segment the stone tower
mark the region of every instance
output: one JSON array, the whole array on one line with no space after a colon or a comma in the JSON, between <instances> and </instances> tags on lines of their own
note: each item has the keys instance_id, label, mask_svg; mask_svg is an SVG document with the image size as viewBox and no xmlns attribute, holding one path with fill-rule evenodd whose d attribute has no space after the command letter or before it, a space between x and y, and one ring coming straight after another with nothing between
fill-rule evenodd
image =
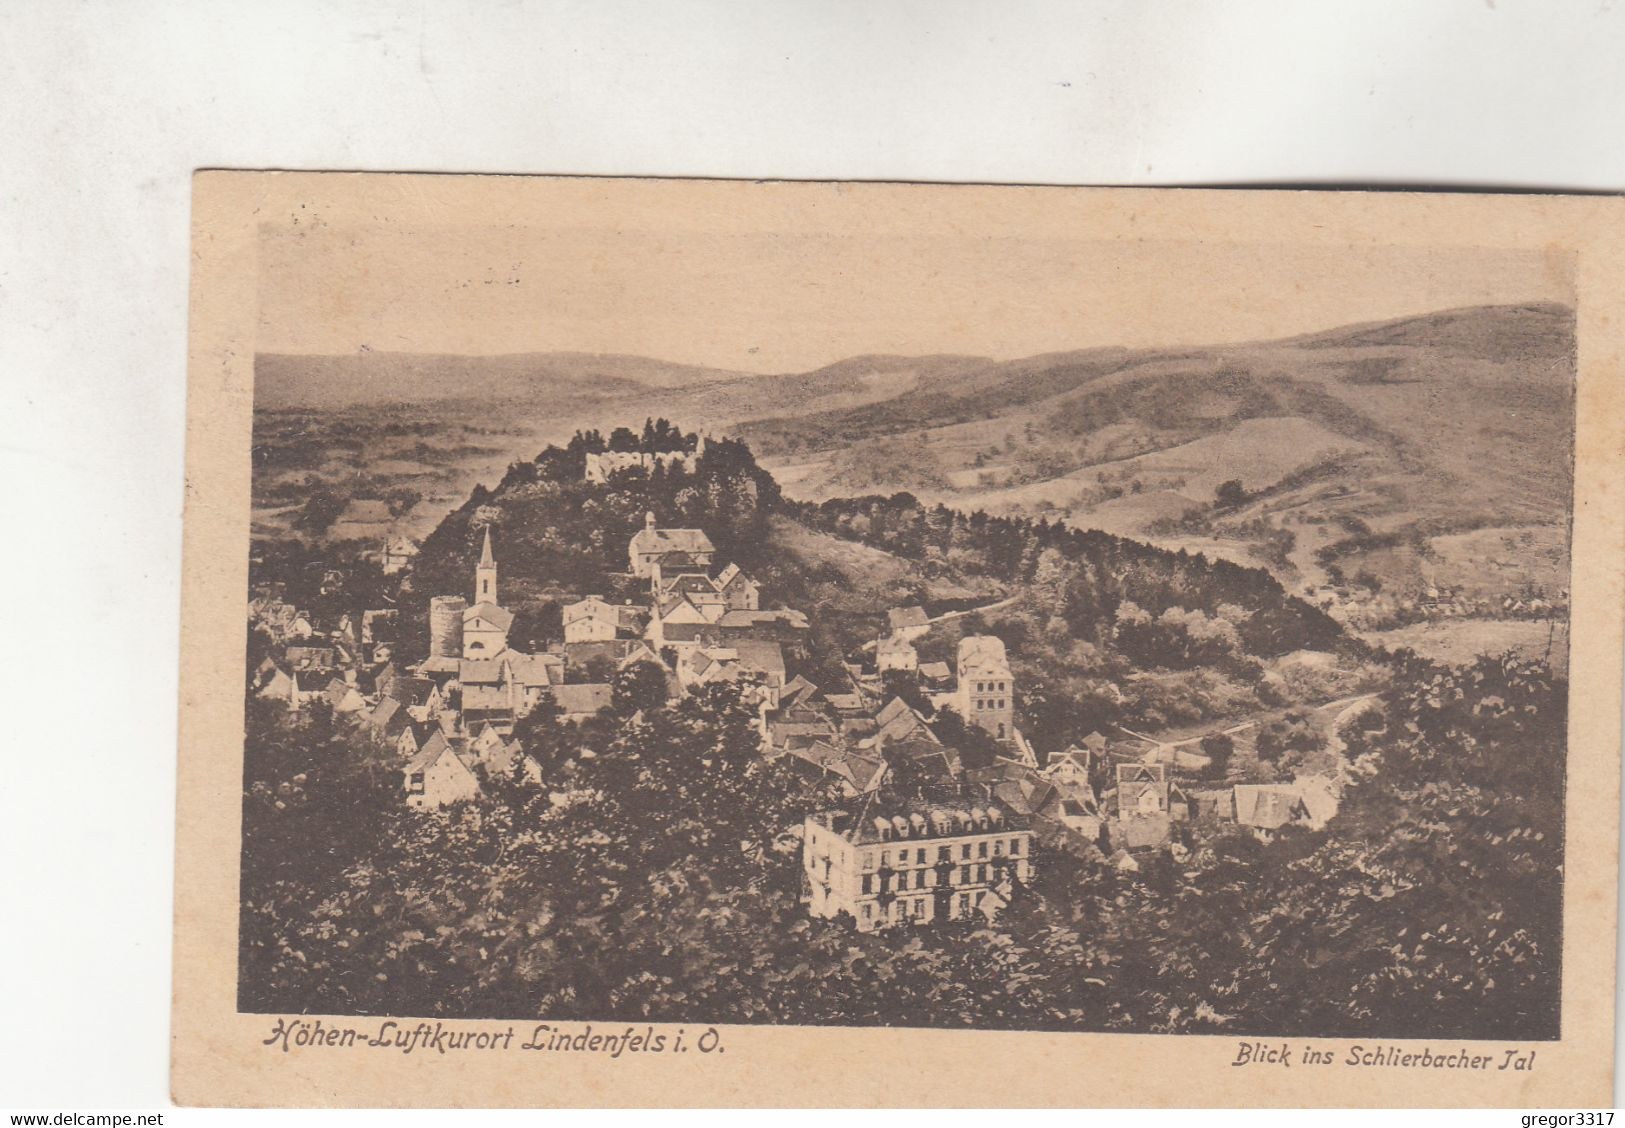
<instances>
[{"instance_id":1,"label":"stone tower","mask_svg":"<svg viewBox=\"0 0 1625 1128\"><path fill-rule=\"evenodd\" d=\"M497 567L493 554L489 527L486 527L481 557L476 569L476 578L474 604L497 604Z\"/></svg>"}]
</instances>

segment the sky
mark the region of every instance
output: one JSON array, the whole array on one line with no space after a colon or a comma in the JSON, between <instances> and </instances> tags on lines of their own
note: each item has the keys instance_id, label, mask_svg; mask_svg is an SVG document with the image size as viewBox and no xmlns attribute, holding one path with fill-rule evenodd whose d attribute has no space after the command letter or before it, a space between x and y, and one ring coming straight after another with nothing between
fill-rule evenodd
<instances>
[{"instance_id":1,"label":"sky","mask_svg":"<svg viewBox=\"0 0 1625 1128\"><path fill-rule=\"evenodd\" d=\"M604 228L455 226L406 228L383 225L298 231L267 227L261 234L259 352L346 354L362 350L480 355L556 351L619 353L759 373L807 371L852 355L959 353L1003 359L1096 346L1179 346L1271 339L1361 322L1484 303L1572 301L1569 260L1527 250L1010 238L941 234L850 237L825 233L651 231Z\"/></svg>"}]
</instances>

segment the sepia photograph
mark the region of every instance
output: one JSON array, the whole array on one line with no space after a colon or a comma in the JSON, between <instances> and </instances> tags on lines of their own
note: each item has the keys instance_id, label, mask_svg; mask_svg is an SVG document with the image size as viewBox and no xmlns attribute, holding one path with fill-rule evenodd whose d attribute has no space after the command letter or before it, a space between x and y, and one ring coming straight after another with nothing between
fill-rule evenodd
<instances>
[{"instance_id":1,"label":"sepia photograph","mask_svg":"<svg viewBox=\"0 0 1625 1128\"><path fill-rule=\"evenodd\" d=\"M238 516L241 757L233 977L235 1004L282 1052L325 1038L451 1050L506 1042L551 1055L671 1052L704 1032L755 1026L1222 1037L1216 1065L1432 1066L1487 1075L1524 1071L1565 1032L1565 924L1577 403L1577 254L1572 248L1404 240L1107 238L1090 230L913 226L877 209L874 230L816 218L847 185L707 186L680 197L656 183L552 182L583 211L359 221L292 194L254 220L247 498ZM726 188L768 206L710 228L706 208ZM1065 203L1121 218L1123 199L1086 196Z\"/></svg>"}]
</instances>

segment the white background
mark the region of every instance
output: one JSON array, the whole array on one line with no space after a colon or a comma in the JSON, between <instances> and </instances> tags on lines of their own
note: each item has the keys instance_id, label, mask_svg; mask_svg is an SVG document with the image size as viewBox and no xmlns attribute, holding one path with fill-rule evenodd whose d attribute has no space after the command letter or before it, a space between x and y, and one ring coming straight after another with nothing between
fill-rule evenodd
<instances>
[{"instance_id":1,"label":"white background","mask_svg":"<svg viewBox=\"0 0 1625 1128\"><path fill-rule=\"evenodd\" d=\"M1618 190L1625 186L1625 6L1610 0L1362 0L1358 2L800 3L149 2L0 0L0 531L4 530L0 750L0 1109L165 1106L189 184L192 169L211 166L1132 184L1295 183Z\"/></svg>"}]
</instances>

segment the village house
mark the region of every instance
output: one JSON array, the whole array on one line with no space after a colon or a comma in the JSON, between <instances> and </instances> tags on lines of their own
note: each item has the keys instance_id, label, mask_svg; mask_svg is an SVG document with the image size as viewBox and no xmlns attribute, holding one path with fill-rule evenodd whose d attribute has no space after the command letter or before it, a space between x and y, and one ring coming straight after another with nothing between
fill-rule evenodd
<instances>
[{"instance_id":1,"label":"village house","mask_svg":"<svg viewBox=\"0 0 1625 1128\"><path fill-rule=\"evenodd\" d=\"M517 775L523 782L539 785L542 779L541 767L533 758L524 754L522 746L517 740L507 737L494 725L486 723L469 743L468 748L489 777L504 778Z\"/></svg>"},{"instance_id":2,"label":"village house","mask_svg":"<svg viewBox=\"0 0 1625 1128\"><path fill-rule=\"evenodd\" d=\"M1168 779L1165 764L1121 763L1116 766L1116 817L1109 829L1115 844L1130 850L1159 847L1171 841L1173 823L1190 817L1190 801L1181 787Z\"/></svg>"},{"instance_id":3,"label":"village house","mask_svg":"<svg viewBox=\"0 0 1625 1128\"><path fill-rule=\"evenodd\" d=\"M713 633L721 642L730 643L745 639L779 643L797 648L804 647L811 625L803 612L791 609L755 610L728 609L715 621Z\"/></svg>"},{"instance_id":4,"label":"village house","mask_svg":"<svg viewBox=\"0 0 1625 1128\"><path fill-rule=\"evenodd\" d=\"M436 732L426 742L422 748L402 769L403 789L408 806L416 810L435 810L452 803L474 798L479 793L479 781L473 770L475 757L465 749L460 749L442 733Z\"/></svg>"},{"instance_id":5,"label":"village house","mask_svg":"<svg viewBox=\"0 0 1625 1128\"><path fill-rule=\"evenodd\" d=\"M885 761L877 756L862 754L832 739L822 738L790 748L790 762L798 774L814 783L835 782L845 798L857 798L871 794L879 789L885 777L887 769Z\"/></svg>"},{"instance_id":6,"label":"village house","mask_svg":"<svg viewBox=\"0 0 1625 1128\"><path fill-rule=\"evenodd\" d=\"M285 703L289 711L298 711L320 696L322 691L318 673L310 672L302 674L298 671L289 671L276 666L262 682L257 692L258 698Z\"/></svg>"},{"instance_id":7,"label":"village house","mask_svg":"<svg viewBox=\"0 0 1625 1128\"><path fill-rule=\"evenodd\" d=\"M336 715L348 715L362 713L368 705L355 685L343 677L335 676L326 685L323 695L329 706Z\"/></svg>"},{"instance_id":8,"label":"village house","mask_svg":"<svg viewBox=\"0 0 1625 1128\"><path fill-rule=\"evenodd\" d=\"M400 728L395 737L394 746L399 757L404 761L408 761L416 756L425 747L432 736L441 731L436 721L416 721L409 718L407 723Z\"/></svg>"},{"instance_id":9,"label":"village house","mask_svg":"<svg viewBox=\"0 0 1625 1128\"><path fill-rule=\"evenodd\" d=\"M604 641L634 637L641 628L641 616L635 608L610 603L599 595L589 595L581 600L564 606L562 614L565 643Z\"/></svg>"},{"instance_id":10,"label":"village house","mask_svg":"<svg viewBox=\"0 0 1625 1128\"><path fill-rule=\"evenodd\" d=\"M670 647L677 651L702 645L715 636L711 629L725 611L721 604L704 607L697 606L685 596L677 596L656 608L644 635L654 650Z\"/></svg>"},{"instance_id":11,"label":"village house","mask_svg":"<svg viewBox=\"0 0 1625 1128\"><path fill-rule=\"evenodd\" d=\"M406 535L396 532L384 537L378 556L383 572L387 575L394 575L408 567L415 558L419 550L418 544Z\"/></svg>"},{"instance_id":12,"label":"village house","mask_svg":"<svg viewBox=\"0 0 1625 1128\"><path fill-rule=\"evenodd\" d=\"M920 714L900 698L894 697L874 715L874 734L860 740L857 745L860 750L872 750L877 754L905 757L915 765L936 778L944 780L956 779L963 773L958 750L943 745Z\"/></svg>"},{"instance_id":13,"label":"village house","mask_svg":"<svg viewBox=\"0 0 1625 1128\"><path fill-rule=\"evenodd\" d=\"M729 609L735 611L754 611L759 609L760 585L746 574L734 563L730 563L714 579L714 586L723 596Z\"/></svg>"},{"instance_id":14,"label":"village house","mask_svg":"<svg viewBox=\"0 0 1625 1128\"><path fill-rule=\"evenodd\" d=\"M284 660L290 672L297 673L324 673L337 667L337 650L331 646L288 646L284 654Z\"/></svg>"},{"instance_id":15,"label":"village house","mask_svg":"<svg viewBox=\"0 0 1625 1128\"><path fill-rule=\"evenodd\" d=\"M695 529L657 529L653 512L647 512L645 519L645 527L633 536L629 544L629 570L634 576L647 579L652 577L655 564L668 553L684 553L697 564L709 567L716 550L703 531Z\"/></svg>"},{"instance_id":16,"label":"village house","mask_svg":"<svg viewBox=\"0 0 1625 1128\"><path fill-rule=\"evenodd\" d=\"M803 854L810 914L825 919L848 913L860 931L907 923L920 924L977 917L991 921L1009 902L1016 888L1031 882L1031 832L1026 820L992 804L959 809L919 805L882 813L866 801L857 814L835 810L810 815L803 826Z\"/></svg>"},{"instance_id":17,"label":"village house","mask_svg":"<svg viewBox=\"0 0 1625 1128\"><path fill-rule=\"evenodd\" d=\"M1087 746L1073 745L1061 752L1050 755L1042 773L1054 783L1074 786L1089 787L1091 770L1095 757Z\"/></svg>"},{"instance_id":18,"label":"village house","mask_svg":"<svg viewBox=\"0 0 1625 1128\"><path fill-rule=\"evenodd\" d=\"M683 596L715 617L720 617L727 609L727 600L703 567L694 565L687 568L669 569L662 563L656 563L651 584L652 600L656 605Z\"/></svg>"},{"instance_id":19,"label":"village house","mask_svg":"<svg viewBox=\"0 0 1625 1128\"><path fill-rule=\"evenodd\" d=\"M999 740L1010 739L1014 730L1014 684L1003 641L992 635L972 635L961 638L957 651L957 710L966 723L977 725Z\"/></svg>"},{"instance_id":20,"label":"village house","mask_svg":"<svg viewBox=\"0 0 1625 1128\"><path fill-rule=\"evenodd\" d=\"M1283 826L1306 824L1311 820L1309 810L1297 788L1290 785L1253 785L1239 784L1234 787L1234 811L1237 824L1247 828L1261 841L1268 841L1276 836Z\"/></svg>"},{"instance_id":21,"label":"village house","mask_svg":"<svg viewBox=\"0 0 1625 1128\"><path fill-rule=\"evenodd\" d=\"M930 625L925 611L919 605L900 608L893 608L887 611L887 622L889 634L907 641L912 641L928 632Z\"/></svg>"},{"instance_id":22,"label":"village house","mask_svg":"<svg viewBox=\"0 0 1625 1128\"><path fill-rule=\"evenodd\" d=\"M953 672L946 662L934 661L919 664L918 671L922 687L934 693L938 693L951 690L953 682Z\"/></svg>"},{"instance_id":23,"label":"village house","mask_svg":"<svg viewBox=\"0 0 1625 1128\"><path fill-rule=\"evenodd\" d=\"M876 648L876 669L881 674L894 670L908 672L918 671L918 654L913 644L898 635L892 635L880 641Z\"/></svg>"}]
</instances>

